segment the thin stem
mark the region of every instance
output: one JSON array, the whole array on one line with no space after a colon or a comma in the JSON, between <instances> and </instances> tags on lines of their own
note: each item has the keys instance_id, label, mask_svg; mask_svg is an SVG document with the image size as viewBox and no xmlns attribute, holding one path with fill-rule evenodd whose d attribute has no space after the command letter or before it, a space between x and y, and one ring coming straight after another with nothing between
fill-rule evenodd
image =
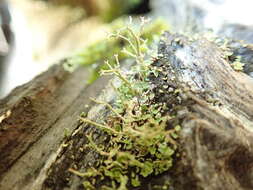
<instances>
[{"instance_id":1,"label":"thin stem","mask_svg":"<svg viewBox=\"0 0 253 190\"><path fill-rule=\"evenodd\" d=\"M123 48L122 52L136 59L137 59L137 56L124 48Z\"/></svg>"},{"instance_id":2,"label":"thin stem","mask_svg":"<svg viewBox=\"0 0 253 190\"><path fill-rule=\"evenodd\" d=\"M126 83L126 85L130 88L132 92L135 92L135 90L133 89L131 84L123 75L118 69L114 69L112 70L102 70L101 73L102 75L106 75L110 74L110 75L114 74L115 75L121 80L125 83Z\"/></svg>"},{"instance_id":3,"label":"thin stem","mask_svg":"<svg viewBox=\"0 0 253 190\"><path fill-rule=\"evenodd\" d=\"M116 68L116 69L114 68L112 69L106 70L102 70L101 73L103 75L113 74L115 75L126 84L134 95L138 94L138 93L132 86L132 85L124 76L120 71L120 70ZM116 60L117 66L119 63L119 61L117 57ZM110 68L112 68L111 65Z\"/></svg>"},{"instance_id":4,"label":"thin stem","mask_svg":"<svg viewBox=\"0 0 253 190\"><path fill-rule=\"evenodd\" d=\"M125 119L112 107L109 103L102 101L96 100L92 98L89 98L96 103L105 105L106 106L114 113L122 120L125 121Z\"/></svg>"},{"instance_id":5,"label":"thin stem","mask_svg":"<svg viewBox=\"0 0 253 190\"><path fill-rule=\"evenodd\" d=\"M128 27L127 28L127 29L130 33L136 42L137 55L140 56L142 56L141 52L140 43L140 37L136 35L133 31L133 30Z\"/></svg>"},{"instance_id":6,"label":"thin stem","mask_svg":"<svg viewBox=\"0 0 253 190\"><path fill-rule=\"evenodd\" d=\"M85 177L85 173L82 173L78 171L71 168L69 168L68 171L80 177Z\"/></svg>"},{"instance_id":7,"label":"thin stem","mask_svg":"<svg viewBox=\"0 0 253 190\"><path fill-rule=\"evenodd\" d=\"M97 151L100 155L109 157L110 155L110 153L108 153L100 149L95 143L92 139L91 135L87 135L87 137L90 143L90 146Z\"/></svg>"},{"instance_id":8,"label":"thin stem","mask_svg":"<svg viewBox=\"0 0 253 190\"><path fill-rule=\"evenodd\" d=\"M131 41L131 40L124 36L120 34L112 34L111 36L116 38L120 38L124 40L129 43L130 46L137 55L138 52L135 46Z\"/></svg>"},{"instance_id":9,"label":"thin stem","mask_svg":"<svg viewBox=\"0 0 253 190\"><path fill-rule=\"evenodd\" d=\"M110 127L105 125L103 125L93 121L86 118L80 118L80 119L82 122L90 124L95 126L101 129L101 130L105 130L109 131L113 134L118 134L120 133Z\"/></svg>"}]
</instances>

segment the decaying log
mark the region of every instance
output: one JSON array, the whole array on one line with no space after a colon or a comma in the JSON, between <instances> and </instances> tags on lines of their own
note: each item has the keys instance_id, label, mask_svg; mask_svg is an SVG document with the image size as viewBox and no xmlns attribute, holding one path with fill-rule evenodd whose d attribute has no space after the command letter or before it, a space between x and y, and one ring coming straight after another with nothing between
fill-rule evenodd
<instances>
[{"instance_id":1,"label":"decaying log","mask_svg":"<svg viewBox=\"0 0 253 190\"><path fill-rule=\"evenodd\" d=\"M252 133L253 121L253 80L244 73L233 71L225 54L215 43L203 38L193 39L181 35L166 33L159 46L159 52L162 56L156 64L163 69L163 73L167 76L167 81L163 80L164 76L153 81L155 87L166 84L175 89L181 89L180 101L172 102L170 93L156 94L170 103L182 125L180 159L176 161L173 169L169 172L157 177L149 178L140 189L152 189L154 184L161 184L169 179L175 189L205 189L209 190L224 189L252 189L253 151L253 137ZM85 80L86 76L84 70L79 70L71 76L56 66L36 79L31 83L17 89L9 97L1 102L1 118L5 117L1 123L1 161L6 164L1 165L1 189L79 189L83 179L69 172L68 168L75 168L81 171L94 164L99 157L92 151L82 151L82 147L88 142L85 135L93 131L97 142L103 143L105 139L103 133L95 128L78 123L77 119L81 112L87 110L85 104L90 103L88 97L98 96L98 91L107 84L107 80L101 79L86 89L83 84L76 81ZM102 105L91 108L88 115L98 121L104 118L107 112ZM113 101L114 95L111 88L106 88L102 96L109 102ZM64 140L64 128L69 128L74 133Z\"/></svg>"},{"instance_id":2,"label":"decaying log","mask_svg":"<svg viewBox=\"0 0 253 190\"><path fill-rule=\"evenodd\" d=\"M175 102L169 93L161 94L157 94L170 104L176 104L172 107L181 121L182 129L181 138L181 158L177 161L175 166L172 171L161 176L148 179L144 186L137 189L151 189L156 184L162 184L168 180L172 181L172 186L176 189L205 189L210 190L223 189L234 190L245 189L252 189L253 152L252 148L253 142L252 128L253 126L253 99L252 95L253 87L253 80L245 74L234 71L231 67L225 53L214 43L202 38L193 40L181 35L173 35L167 32L159 47L159 52L163 56L156 64L163 69L166 76L162 76L154 82L154 86L162 86L166 84L175 89L180 89L184 92L181 96L182 101ZM93 152L82 152L81 149L87 142L85 135L96 129L90 128L83 124L66 143L68 145L60 154L58 158L49 171L48 176L43 185L42 189L78 189L83 180L70 173L67 168L76 168L81 171L94 164L98 156ZM100 105L100 108L95 108L88 114L97 120L103 119L105 110ZM104 136L99 131L95 131L96 135L96 141L103 144ZM108 88L103 96L110 102L113 94ZM169 79L166 81L162 80L164 77Z\"/></svg>"},{"instance_id":3,"label":"decaying log","mask_svg":"<svg viewBox=\"0 0 253 190\"><path fill-rule=\"evenodd\" d=\"M166 32L159 45L159 59L152 63L163 71L155 80L151 80L153 89L158 101L166 102L171 107L171 111L177 116L175 122L180 122L182 129L180 136L180 157L176 159L173 167L170 171L158 176L150 176L141 187L135 189L145 190L153 189L154 185L162 185L168 180L171 184L170 189L183 190L187 189L206 190L249 190L253 188L253 79L249 76L251 72L244 71L249 75L232 70L230 57L215 43L203 37L192 38L185 35L173 34ZM97 121L104 120L108 112L102 104L94 106L88 98L99 96L108 102L113 102L115 94L109 84L109 78L101 78L91 85L86 85L85 82L89 75L85 69L81 68L71 74L63 70L61 65L53 67L27 84L16 89L6 98L0 101L0 190L69 190L82 189L83 179L68 171L70 167L82 172L99 160L98 154L91 150L82 149L88 143L86 135L92 132L96 143L106 143L105 134L94 127L79 122L78 119L83 111L88 113L88 117ZM246 46L240 42L231 40L228 45L232 51L234 56L240 55L251 69L252 48L250 44ZM175 94L168 91L161 92L157 89L165 84L173 89L178 89L179 94ZM184 20L179 27L181 29L188 25L188 21ZM66 136L66 131L71 134Z\"/></svg>"}]
</instances>

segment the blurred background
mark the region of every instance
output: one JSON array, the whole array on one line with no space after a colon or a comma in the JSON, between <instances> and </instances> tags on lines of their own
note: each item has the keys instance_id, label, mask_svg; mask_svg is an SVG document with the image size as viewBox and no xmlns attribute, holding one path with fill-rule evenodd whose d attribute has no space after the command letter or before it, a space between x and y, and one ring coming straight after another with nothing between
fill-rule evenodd
<instances>
[{"instance_id":1,"label":"blurred background","mask_svg":"<svg viewBox=\"0 0 253 190\"><path fill-rule=\"evenodd\" d=\"M253 41L253 35L248 32L244 33L251 28L253 23L252 19L253 13L251 10L253 4L253 0L0 0L0 21L1 25L0 34L0 98L4 97L14 88L27 82L60 60L70 56L91 44L106 37L110 22L124 15L134 15L132 16L145 15L154 19L161 16L171 27L172 31L182 32L188 31L195 32L207 30L211 30L217 34L221 33L229 37L237 34Z\"/></svg>"}]
</instances>

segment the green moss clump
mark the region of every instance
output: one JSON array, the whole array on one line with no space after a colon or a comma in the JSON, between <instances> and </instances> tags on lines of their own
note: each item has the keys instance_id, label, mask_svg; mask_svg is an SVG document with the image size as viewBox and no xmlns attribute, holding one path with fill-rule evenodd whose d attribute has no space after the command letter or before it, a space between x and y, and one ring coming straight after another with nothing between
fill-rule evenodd
<instances>
[{"instance_id":1,"label":"green moss clump","mask_svg":"<svg viewBox=\"0 0 253 190\"><path fill-rule=\"evenodd\" d=\"M101 74L106 75L111 74L116 76L120 80L120 85L114 88L118 95L116 100L113 106L103 101L93 100L97 103L105 105L111 112L107 119L105 124L100 124L86 118L81 118L82 122L86 123L106 132L109 138L107 146L99 146L93 141L92 134L87 136L89 142L88 147L93 149L101 156L101 160L97 166L89 168L84 174L73 170L69 170L85 179L83 184L86 189L96 189L96 185L103 184L102 190L111 189L127 190L129 186L136 187L141 185L143 180L150 176L155 176L167 171L172 167L174 157L178 147L177 139L180 130L180 126L168 127L168 123L173 117L169 115L165 104L154 102L155 94L150 91L150 75L154 75L157 71L152 65L152 56L157 56L148 51L147 40L144 39L142 31L146 23L143 19L139 30L128 27L113 34L112 35L116 41L120 39L124 41L126 49L122 49L124 53L135 59L136 63L131 69L131 74L124 73L120 68L119 55L114 55L115 63L111 64L106 62L108 69L102 70Z\"/></svg>"}]
</instances>

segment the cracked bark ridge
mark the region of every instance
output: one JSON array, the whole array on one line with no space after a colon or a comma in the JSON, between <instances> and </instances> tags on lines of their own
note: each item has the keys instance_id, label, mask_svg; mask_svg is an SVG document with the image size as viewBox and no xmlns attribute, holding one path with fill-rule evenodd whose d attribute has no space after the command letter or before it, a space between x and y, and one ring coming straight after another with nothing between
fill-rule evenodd
<instances>
[{"instance_id":1,"label":"cracked bark ridge","mask_svg":"<svg viewBox=\"0 0 253 190\"><path fill-rule=\"evenodd\" d=\"M253 189L253 178L252 174L253 170L253 140L252 129L253 125L252 106L253 101L252 94L253 82L251 78L243 73L239 73L232 70L222 51L213 43L203 38L192 40L185 36L174 34L166 33L160 44L159 52L162 56L160 62L167 65L168 77L177 87L185 89L185 93L195 101L195 103L187 107L187 111L183 116L181 139L182 157L176 164L175 170L172 174L174 181L174 186L176 190L191 189L195 189L216 190L220 189L235 190L245 189L246 190ZM210 102L210 98L214 100Z\"/></svg>"}]
</instances>

